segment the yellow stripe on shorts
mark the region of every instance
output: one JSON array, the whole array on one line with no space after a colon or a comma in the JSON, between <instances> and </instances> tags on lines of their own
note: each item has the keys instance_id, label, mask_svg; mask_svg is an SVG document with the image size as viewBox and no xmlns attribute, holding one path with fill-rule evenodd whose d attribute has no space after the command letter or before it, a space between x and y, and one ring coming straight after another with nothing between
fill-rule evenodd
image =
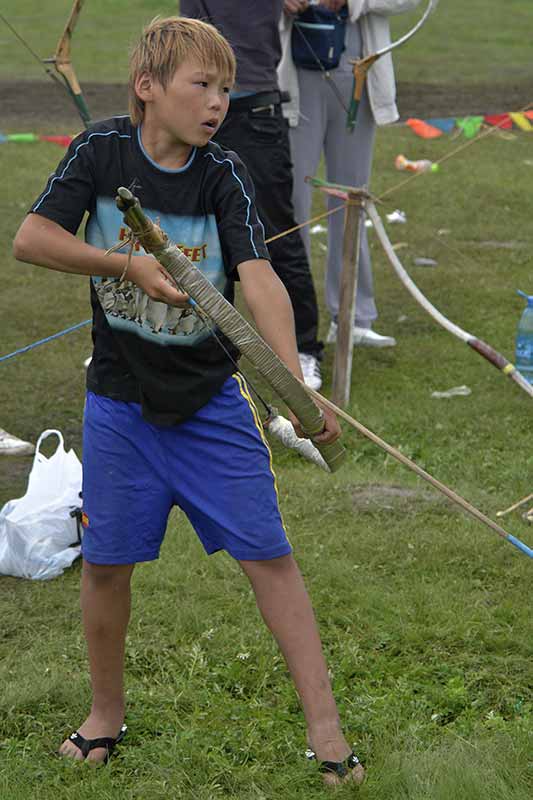
<instances>
[{"instance_id":1,"label":"yellow stripe on shorts","mask_svg":"<svg viewBox=\"0 0 533 800\"><path fill-rule=\"evenodd\" d=\"M237 381L241 395L247 400L256 426L260 434L262 440L269 454L269 462L270 470L273 476L275 492L279 503L279 497L275 472L273 466L273 462L272 453L263 428L257 409L248 389L247 385L242 375L235 373L231 376Z\"/></svg>"}]
</instances>

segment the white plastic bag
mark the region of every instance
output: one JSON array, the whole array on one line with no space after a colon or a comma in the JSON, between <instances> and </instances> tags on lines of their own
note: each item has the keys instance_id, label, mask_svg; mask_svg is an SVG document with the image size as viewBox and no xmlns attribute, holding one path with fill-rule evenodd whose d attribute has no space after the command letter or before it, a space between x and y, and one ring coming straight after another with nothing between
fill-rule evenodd
<instances>
[{"instance_id":1,"label":"white plastic bag","mask_svg":"<svg viewBox=\"0 0 533 800\"><path fill-rule=\"evenodd\" d=\"M0 511L0 574L44 580L59 576L80 554L78 523L75 510L81 507L82 466L73 450L65 451L63 436L58 430L46 430L39 437L25 495L21 498L9 501ZM54 454L49 459L40 452L41 443L51 435L57 435L59 443Z\"/></svg>"}]
</instances>

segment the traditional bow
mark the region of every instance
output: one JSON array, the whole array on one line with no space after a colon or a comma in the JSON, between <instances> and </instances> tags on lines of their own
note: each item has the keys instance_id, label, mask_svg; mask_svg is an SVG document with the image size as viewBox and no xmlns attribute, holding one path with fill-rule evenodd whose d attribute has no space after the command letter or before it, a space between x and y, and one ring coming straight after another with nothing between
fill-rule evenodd
<instances>
[{"instance_id":1,"label":"traditional bow","mask_svg":"<svg viewBox=\"0 0 533 800\"><path fill-rule=\"evenodd\" d=\"M516 366L486 342L478 338L450 320L429 301L409 276L395 252L373 202L370 200L365 203L365 210L373 224L376 233L391 264L400 280L411 295L434 320L450 333L468 345L491 364L512 380L531 397L533 397L533 388L519 371Z\"/></svg>"},{"instance_id":2,"label":"traditional bow","mask_svg":"<svg viewBox=\"0 0 533 800\"><path fill-rule=\"evenodd\" d=\"M350 130L354 130L358 110L365 84L368 71L378 59L410 40L422 27L425 23L438 4L438 0L429 0L427 7L423 15L413 27L412 29L395 41L375 53L351 62L353 64L354 80L352 96L348 112L347 125Z\"/></svg>"},{"instance_id":3,"label":"traditional bow","mask_svg":"<svg viewBox=\"0 0 533 800\"><path fill-rule=\"evenodd\" d=\"M86 128L91 124L91 116L70 58L71 50L71 41L74 29L83 6L84 0L74 0L74 2L63 32L59 40L53 57L49 59L44 59L44 63L52 63L57 71L61 76L65 86L73 101Z\"/></svg>"},{"instance_id":4,"label":"traditional bow","mask_svg":"<svg viewBox=\"0 0 533 800\"><path fill-rule=\"evenodd\" d=\"M463 329L458 325L450 320L429 301L408 274L395 252L386 232L372 197L364 191L360 194L362 207L370 220L386 255L401 282L420 306L440 325L450 333L467 344L475 351L514 382L531 397L533 397L533 388L514 365L504 356L486 342ZM320 179L307 176L305 181L328 195L336 197L346 202L350 199L350 194L355 191L353 187L336 184Z\"/></svg>"},{"instance_id":5,"label":"traditional bow","mask_svg":"<svg viewBox=\"0 0 533 800\"><path fill-rule=\"evenodd\" d=\"M533 549L512 535L455 492L435 478L334 404L297 380L249 324L210 282L144 213L137 199L128 189L121 187L118 191L117 206L124 216L124 220L146 251L152 253L172 276L178 285L194 299L196 312L209 317L260 370L264 377L293 410L309 433L317 433L321 428L320 409L311 401L312 396L335 412L362 434L444 494L477 520L484 524L529 557L533 559ZM340 443L336 442L319 446L332 471L343 461L344 451Z\"/></svg>"},{"instance_id":6,"label":"traditional bow","mask_svg":"<svg viewBox=\"0 0 533 800\"><path fill-rule=\"evenodd\" d=\"M347 126L350 131L354 130L358 110L365 84L368 71L377 60L408 41L420 30L436 7L439 0L429 0L428 5L423 15L410 31L380 50L361 59L350 61L353 65L354 80L351 101L347 109L341 93L334 80L330 71L326 69L309 41L299 26L296 29L335 95L340 104L347 114Z\"/></svg>"},{"instance_id":7,"label":"traditional bow","mask_svg":"<svg viewBox=\"0 0 533 800\"><path fill-rule=\"evenodd\" d=\"M249 360L298 418L306 434L311 437L321 434L324 425L322 413L306 391L306 387L296 378L268 345L234 307L176 245L170 242L166 234L145 215L137 198L126 187L119 187L116 203L135 239L164 266L180 289L189 295L196 313L211 327L210 322L214 323L225 335ZM346 453L338 440L327 443L315 442L330 470L335 471L343 462Z\"/></svg>"},{"instance_id":8,"label":"traditional bow","mask_svg":"<svg viewBox=\"0 0 533 800\"><path fill-rule=\"evenodd\" d=\"M1 13L0 18L46 72L48 76L68 92L74 102L85 127L88 127L91 122L90 113L84 98L70 58L71 44L72 35L84 2L84 0L74 0L65 28L59 40L53 57L48 59L41 59L24 39ZM45 65L52 63L62 79L61 81L56 74Z\"/></svg>"}]
</instances>

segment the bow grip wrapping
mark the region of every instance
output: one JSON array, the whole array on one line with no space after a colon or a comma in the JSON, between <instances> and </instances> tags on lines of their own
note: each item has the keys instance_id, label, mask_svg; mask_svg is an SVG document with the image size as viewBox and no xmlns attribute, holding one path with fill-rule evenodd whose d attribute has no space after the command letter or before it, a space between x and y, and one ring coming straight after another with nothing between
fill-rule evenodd
<instances>
[{"instance_id":1,"label":"bow grip wrapping","mask_svg":"<svg viewBox=\"0 0 533 800\"><path fill-rule=\"evenodd\" d=\"M128 189L121 187L118 191L117 206L124 216L124 220L145 250L153 255L171 275L181 290L187 293L220 329L252 363L291 410L298 418L306 434L312 438L322 432L324 425L322 412L308 394L303 384L299 381L255 330L177 246L169 241L167 235L145 215L138 200ZM341 466L345 456L345 451L339 440L326 444L315 442L332 473Z\"/></svg>"}]
</instances>

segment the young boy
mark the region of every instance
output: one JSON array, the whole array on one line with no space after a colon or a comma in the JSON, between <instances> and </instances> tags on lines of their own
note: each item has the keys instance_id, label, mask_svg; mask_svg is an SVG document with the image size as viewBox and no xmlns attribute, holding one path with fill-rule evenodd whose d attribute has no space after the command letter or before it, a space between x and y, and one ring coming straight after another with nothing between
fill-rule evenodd
<instances>
[{"instance_id":1,"label":"young boy","mask_svg":"<svg viewBox=\"0 0 533 800\"><path fill-rule=\"evenodd\" d=\"M280 517L269 454L246 385L223 349L187 304L187 296L177 290L168 274L151 256L135 253L128 267L127 248L106 257L104 251L126 236L122 220L113 200L119 185L131 186L144 208L231 301L236 279L261 334L295 374L301 377L290 300L270 265L248 175L237 156L210 142L225 117L236 64L229 44L213 27L198 21L172 17L151 22L132 54L130 68L130 117L118 117L96 124L77 137L19 230L13 247L17 259L61 271L91 276L94 352L87 379L83 456L84 537L81 606L90 664L93 699L88 719L59 748L62 756L104 762L125 733L123 675L124 649L130 606L130 580L136 562L157 559L170 508L176 503L186 512L208 554L223 548L238 561L252 584L260 611L282 650L303 706L310 742L328 783L363 779L363 770L343 737L312 609ZM330 442L341 434L335 417L324 408L325 428L319 439ZM89 214L84 243L75 236L86 210Z\"/></svg>"}]
</instances>

